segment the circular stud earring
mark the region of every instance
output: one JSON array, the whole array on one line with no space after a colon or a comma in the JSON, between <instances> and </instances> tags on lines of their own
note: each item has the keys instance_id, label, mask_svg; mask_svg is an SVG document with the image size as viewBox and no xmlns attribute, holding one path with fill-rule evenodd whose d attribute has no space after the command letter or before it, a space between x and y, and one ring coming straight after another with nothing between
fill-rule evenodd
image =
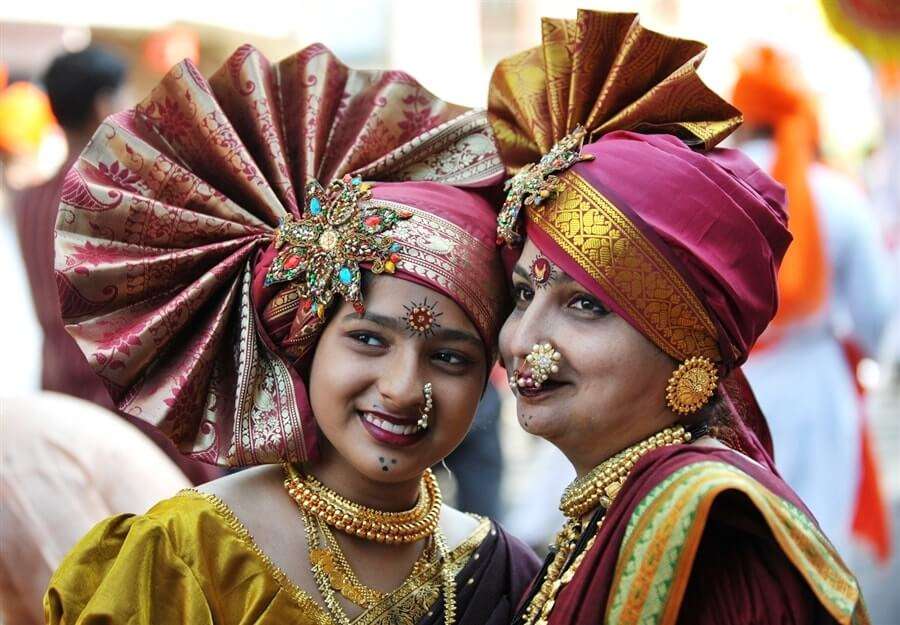
<instances>
[{"instance_id":1,"label":"circular stud earring","mask_svg":"<svg viewBox=\"0 0 900 625\"><path fill-rule=\"evenodd\" d=\"M704 406L714 393L718 382L718 375L716 367L710 359L704 356L687 358L674 372L668 382L666 393L666 403L676 413L685 415L695 412Z\"/></svg>"},{"instance_id":2,"label":"circular stud earring","mask_svg":"<svg viewBox=\"0 0 900 625\"><path fill-rule=\"evenodd\" d=\"M417 422L418 427L423 430L428 429L428 422L430 413L433 407L432 383L428 382L423 386L424 403L424 407Z\"/></svg>"}]
</instances>

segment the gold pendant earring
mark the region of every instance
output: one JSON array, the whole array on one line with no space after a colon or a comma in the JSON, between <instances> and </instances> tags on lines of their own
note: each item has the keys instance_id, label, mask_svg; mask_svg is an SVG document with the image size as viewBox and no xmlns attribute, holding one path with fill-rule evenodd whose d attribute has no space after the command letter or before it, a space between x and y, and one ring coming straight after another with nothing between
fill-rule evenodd
<instances>
[{"instance_id":1,"label":"gold pendant earring","mask_svg":"<svg viewBox=\"0 0 900 625\"><path fill-rule=\"evenodd\" d=\"M433 406L432 384L429 382L423 386L424 404L424 408L417 423L418 427L424 430L428 429L428 424L429 416Z\"/></svg>"},{"instance_id":2,"label":"gold pendant earring","mask_svg":"<svg viewBox=\"0 0 900 625\"><path fill-rule=\"evenodd\" d=\"M685 415L695 412L704 406L714 393L718 382L718 375L716 367L710 359L704 356L688 358L677 368L669 379L666 391L666 404L676 413Z\"/></svg>"}]
</instances>

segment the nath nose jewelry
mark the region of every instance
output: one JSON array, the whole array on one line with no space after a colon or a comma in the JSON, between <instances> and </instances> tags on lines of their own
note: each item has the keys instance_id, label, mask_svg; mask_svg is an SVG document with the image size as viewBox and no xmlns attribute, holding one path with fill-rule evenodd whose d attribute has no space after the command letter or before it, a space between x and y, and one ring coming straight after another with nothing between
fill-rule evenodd
<instances>
[{"instance_id":1,"label":"nath nose jewelry","mask_svg":"<svg viewBox=\"0 0 900 625\"><path fill-rule=\"evenodd\" d=\"M525 367L531 370L527 373L523 373L520 369L516 370L510 380L510 386L527 387L539 389L543 383L547 381L551 375L557 373L562 359L561 355L550 342L533 345L531 352L525 357Z\"/></svg>"},{"instance_id":2,"label":"nath nose jewelry","mask_svg":"<svg viewBox=\"0 0 900 625\"><path fill-rule=\"evenodd\" d=\"M424 430L428 428L428 419L433 406L432 384L428 382L423 386L424 404L424 408L417 423L418 427Z\"/></svg>"}]
</instances>

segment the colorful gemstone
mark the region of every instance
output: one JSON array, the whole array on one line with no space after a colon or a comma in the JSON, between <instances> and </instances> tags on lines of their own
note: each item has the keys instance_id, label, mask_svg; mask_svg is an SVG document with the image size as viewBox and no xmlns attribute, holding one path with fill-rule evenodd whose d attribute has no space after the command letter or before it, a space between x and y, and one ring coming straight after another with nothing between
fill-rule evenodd
<instances>
[{"instance_id":1,"label":"colorful gemstone","mask_svg":"<svg viewBox=\"0 0 900 625\"><path fill-rule=\"evenodd\" d=\"M384 267L385 271L389 273L393 273L394 272L396 267L394 262L390 260L388 260L388 261L384 263Z\"/></svg>"},{"instance_id":2,"label":"colorful gemstone","mask_svg":"<svg viewBox=\"0 0 900 625\"><path fill-rule=\"evenodd\" d=\"M351 283L353 276L352 271L347 267L342 267L339 272L339 278L342 283L346 285Z\"/></svg>"},{"instance_id":3,"label":"colorful gemstone","mask_svg":"<svg viewBox=\"0 0 900 625\"><path fill-rule=\"evenodd\" d=\"M365 225L370 228L377 227L381 222L381 217L377 215L373 215L365 218Z\"/></svg>"},{"instance_id":4,"label":"colorful gemstone","mask_svg":"<svg viewBox=\"0 0 900 625\"><path fill-rule=\"evenodd\" d=\"M400 255L396 253L392 253L390 256L390 261L394 263L396 265L400 260Z\"/></svg>"},{"instance_id":5,"label":"colorful gemstone","mask_svg":"<svg viewBox=\"0 0 900 625\"><path fill-rule=\"evenodd\" d=\"M401 248L401 246L399 243L395 242L390 247L390 251L393 252L399 252Z\"/></svg>"},{"instance_id":6,"label":"colorful gemstone","mask_svg":"<svg viewBox=\"0 0 900 625\"><path fill-rule=\"evenodd\" d=\"M285 269L290 270L295 268L299 265L301 261L300 257L296 255L292 255L285 260L283 265Z\"/></svg>"},{"instance_id":7,"label":"colorful gemstone","mask_svg":"<svg viewBox=\"0 0 900 625\"><path fill-rule=\"evenodd\" d=\"M357 176L352 178L351 181L353 185L359 185L361 182L361 178Z\"/></svg>"},{"instance_id":8,"label":"colorful gemstone","mask_svg":"<svg viewBox=\"0 0 900 625\"><path fill-rule=\"evenodd\" d=\"M312 215L317 215L321 213L321 203L319 199L315 197L312 197L309 203L309 210Z\"/></svg>"}]
</instances>

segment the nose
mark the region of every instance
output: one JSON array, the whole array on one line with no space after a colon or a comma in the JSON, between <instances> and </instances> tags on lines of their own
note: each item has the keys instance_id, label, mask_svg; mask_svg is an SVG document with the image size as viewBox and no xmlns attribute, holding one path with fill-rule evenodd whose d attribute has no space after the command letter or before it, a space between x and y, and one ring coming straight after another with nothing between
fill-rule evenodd
<instances>
[{"instance_id":1,"label":"nose","mask_svg":"<svg viewBox=\"0 0 900 625\"><path fill-rule=\"evenodd\" d=\"M384 366L376 384L376 389L385 403L385 409L409 414L424 403L424 386L427 381L423 379L420 369L420 362L418 350L410 346L397 345L383 362Z\"/></svg>"},{"instance_id":2,"label":"nose","mask_svg":"<svg viewBox=\"0 0 900 625\"><path fill-rule=\"evenodd\" d=\"M552 341L552 327L547 323L546 316L542 312L542 302L537 297L520 314L512 317L508 320L509 328L504 328L504 332L509 331L507 346L509 353L505 355L510 361L505 363L510 370L520 365L531 351L534 345L543 343L547 341Z\"/></svg>"}]
</instances>

